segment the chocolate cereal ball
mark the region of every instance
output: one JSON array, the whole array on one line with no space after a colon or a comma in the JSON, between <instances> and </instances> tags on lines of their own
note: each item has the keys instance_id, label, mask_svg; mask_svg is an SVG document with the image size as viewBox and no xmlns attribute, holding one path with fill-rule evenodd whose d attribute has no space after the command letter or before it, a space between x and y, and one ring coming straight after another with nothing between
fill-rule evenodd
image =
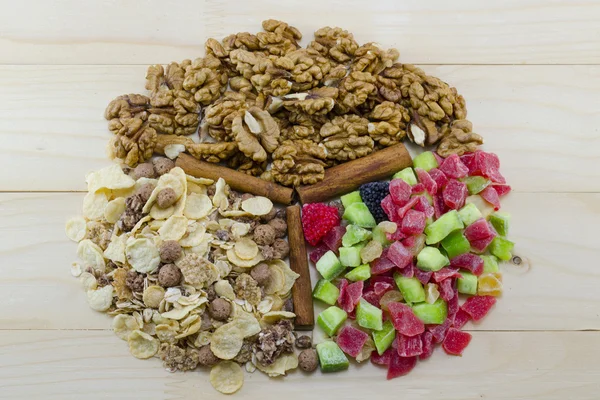
<instances>
[{"instance_id":1,"label":"chocolate cereal ball","mask_svg":"<svg viewBox=\"0 0 600 400\"><path fill-rule=\"evenodd\" d=\"M144 203L149 199L155 187L156 186L151 183L146 183L140 187L137 192L137 193L141 198Z\"/></svg>"},{"instance_id":2,"label":"chocolate cereal ball","mask_svg":"<svg viewBox=\"0 0 600 400\"><path fill-rule=\"evenodd\" d=\"M172 263L179 259L182 254L182 248L177 241L173 240L167 240L162 243L159 249L160 258L163 263L167 264Z\"/></svg>"},{"instance_id":3,"label":"chocolate cereal ball","mask_svg":"<svg viewBox=\"0 0 600 400\"><path fill-rule=\"evenodd\" d=\"M156 173L152 164L148 162L144 163L142 163L137 165L130 173L130 175L133 179L137 180L142 177L147 178L155 178L156 174Z\"/></svg>"},{"instance_id":4,"label":"chocolate cereal ball","mask_svg":"<svg viewBox=\"0 0 600 400\"><path fill-rule=\"evenodd\" d=\"M204 345L206 346L202 346L199 350L199 355L198 353L199 358L198 363L203 366L211 366L217 363L219 360L214 354L210 348L210 345Z\"/></svg>"},{"instance_id":5,"label":"chocolate cereal ball","mask_svg":"<svg viewBox=\"0 0 600 400\"><path fill-rule=\"evenodd\" d=\"M281 218L275 218L272 220L267 224L274 228L275 232L277 238L282 238L286 236L287 234L287 224L285 220Z\"/></svg>"},{"instance_id":6,"label":"chocolate cereal ball","mask_svg":"<svg viewBox=\"0 0 600 400\"><path fill-rule=\"evenodd\" d=\"M251 270L250 274L253 279L257 282L259 286L263 286L267 284L269 280L270 276L270 271L269 266L265 263L260 263Z\"/></svg>"},{"instance_id":7,"label":"chocolate cereal ball","mask_svg":"<svg viewBox=\"0 0 600 400\"><path fill-rule=\"evenodd\" d=\"M175 167L175 163L171 160L167 158L163 157L157 157L152 160L152 163L156 172L159 175L164 175L164 174L169 172L171 169Z\"/></svg>"},{"instance_id":8,"label":"chocolate cereal ball","mask_svg":"<svg viewBox=\"0 0 600 400\"><path fill-rule=\"evenodd\" d=\"M176 265L172 264L165 264L160 268L158 276L158 281L160 285L166 288L176 286L180 283L182 278L182 274L180 270Z\"/></svg>"},{"instance_id":9,"label":"chocolate cereal ball","mask_svg":"<svg viewBox=\"0 0 600 400\"><path fill-rule=\"evenodd\" d=\"M177 200L177 195L173 188L166 188L159 191L157 197L157 201L158 207L162 208L163 209L167 208L174 204Z\"/></svg>"},{"instance_id":10,"label":"chocolate cereal ball","mask_svg":"<svg viewBox=\"0 0 600 400\"><path fill-rule=\"evenodd\" d=\"M276 238L276 234L275 229L271 226L266 224L264 225L259 225L255 227L253 234L254 241L259 245L270 245L274 242Z\"/></svg>"},{"instance_id":11,"label":"chocolate cereal ball","mask_svg":"<svg viewBox=\"0 0 600 400\"><path fill-rule=\"evenodd\" d=\"M289 254L289 245L287 241L283 239L276 239L272 245L272 247L274 251L274 258L278 259L282 259L286 258Z\"/></svg>"},{"instance_id":12,"label":"chocolate cereal ball","mask_svg":"<svg viewBox=\"0 0 600 400\"><path fill-rule=\"evenodd\" d=\"M312 349L305 349L300 352L298 358L298 364L301 369L306 372L313 372L318 366L318 361L317 354L316 350Z\"/></svg>"},{"instance_id":13,"label":"chocolate cereal ball","mask_svg":"<svg viewBox=\"0 0 600 400\"><path fill-rule=\"evenodd\" d=\"M231 305L226 299L218 298L209 303L208 309L210 316L216 320L221 321L226 321L231 313Z\"/></svg>"}]
</instances>

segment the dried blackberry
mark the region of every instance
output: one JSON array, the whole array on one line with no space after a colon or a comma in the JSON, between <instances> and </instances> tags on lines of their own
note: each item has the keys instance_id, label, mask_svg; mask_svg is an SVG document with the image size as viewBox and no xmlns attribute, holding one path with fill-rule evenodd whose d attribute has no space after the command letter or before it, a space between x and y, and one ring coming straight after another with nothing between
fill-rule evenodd
<instances>
[{"instance_id":1,"label":"dried blackberry","mask_svg":"<svg viewBox=\"0 0 600 400\"><path fill-rule=\"evenodd\" d=\"M389 193L389 182L373 182L361 185L359 191L362 199L375 219L378 223L387 220L387 216L382 207L381 206L381 202Z\"/></svg>"}]
</instances>

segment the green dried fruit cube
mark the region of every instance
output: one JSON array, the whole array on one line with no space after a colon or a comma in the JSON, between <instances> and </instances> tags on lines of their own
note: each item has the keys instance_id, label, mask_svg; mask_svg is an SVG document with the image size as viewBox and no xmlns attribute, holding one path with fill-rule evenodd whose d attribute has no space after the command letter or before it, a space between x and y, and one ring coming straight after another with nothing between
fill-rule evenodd
<instances>
[{"instance_id":1,"label":"green dried fruit cube","mask_svg":"<svg viewBox=\"0 0 600 400\"><path fill-rule=\"evenodd\" d=\"M477 294L478 277L469 272L461 271L461 277L457 281L457 286L459 293L473 295Z\"/></svg>"},{"instance_id":2,"label":"green dried fruit cube","mask_svg":"<svg viewBox=\"0 0 600 400\"><path fill-rule=\"evenodd\" d=\"M428 151L420 154L416 156L413 160L413 168L420 168L428 171L439 166L436 158L432 152Z\"/></svg>"},{"instance_id":3,"label":"green dried fruit cube","mask_svg":"<svg viewBox=\"0 0 600 400\"><path fill-rule=\"evenodd\" d=\"M441 324L446 320L447 316L447 306L446 302L441 299L437 299L433 304L425 303L421 303L413 305L412 309L415 315L425 324Z\"/></svg>"},{"instance_id":4,"label":"green dried fruit cube","mask_svg":"<svg viewBox=\"0 0 600 400\"><path fill-rule=\"evenodd\" d=\"M377 241L384 247L390 246L389 245L393 242L389 240L388 239L386 233L385 231L384 233L383 228L382 229L379 225L375 227L374 227L372 231L372 238Z\"/></svg>"},{"instance_id":5,"label":"green dried fruit cube","mask_svg":"<svg viewBox=\"0 0 600 400\"><path fill-rule=\"evenodd\" d=\"M325 280L331 280L339 275L345 268L341 263L333 251L328 251L318 260L316 264L316 268Z\"/></svg>"},{"instance_id":6,"label":"green dried fruit cube","mask_svg":"<svg viewBox=\"0 0 600 400\"><path fill-rule=\"evenodd\" d=\"M320 279L317 283L313 291L313 298L320 300L327 304L331 305L335 304L339 296L340 292L338 288L330 282L324 279Z\"/></svg>"},{"instance_id":7,"label":"green dried fruit cube","mask_svg":"<svg viewBox=\"0 0 600 400\"><path fill-rule=\"evenodd\" d=\"M395 338L396 334L395 328L390 320L388 320L383 323L382 329L379 331L373 331L372 335L375 346L379 355L382 355L391 345Z\"/></svg>"},{"instance_id":8,"label":"green dried fruit cube","mask_svg":"<svg viewBox=\"0 0 600 400\"><path fill-rule=\"evenodd\" d=\"M370 231L361 227L354 225L349 225L346 227L346 231L342 238L342 246L349 247L361 242L365 241L371 238L372 235Z\"/></svg>"},{"instance_id":9,"label":"green dried fruit cube","mask_svg":"<svg viewBox=\"0 0 600 400\"><path fill-rule=\"evenodd\" d=\"M458 211L459 215L465 226L471 225L474 222L478 220L482 217L482 214L475 204L471 203L467 203L462 209Z\"/></svg>"},{"instance_id":10,"label":"green dried fruit cube","mask_svg":"<svg viewBox=\"0 0 600 400\"><path fill-rule=\"evenodd\" d=\"M459 229L449 234L447 237L442 240L441 244L450 259L462 254L469 252L471 247L470 243Z\"/></svg>"},{"instance_id":11,"label":"green dried fruit cube","mask_svg":"<svg viewBox=\"0 0 600 400\"><path fill-rule=\"evenodd\" d=\"M417 256L417 267L423 270L428 271L438 271L445 266L449 264L448 257L441 253L439 249L431 246L427 246L421 250Z\"/></svg>"},{"instance_id":12,"label":"green dried fruit cube","mask_svg":"<svg viewBox=\"0 0 600 400\"><path fill-rule=\"evenodd\" d=\"M320 367L322 372L336 372L348 369L349 365L349 360L336 343L332 341L327 341L320 343L316 346L317 354L318 354Z\"/></svg>"},{"instance_id":13,"label":"green dried fruit cube","mask_svg":"<svg viewBox=\"0 0 600 400\"><path fill-rule=\"evenodd\" d=\"M497 212L492 214L488 217L490 222L500 236L508 236L509 227L510 215L506 213Z\"/></svg>"},{"instance_id":14,"label":"green dried fruit cube","mask_svg":"<svg viewBox=\"0 0 600 400\"><path fill-rule=\"evenodd\" d=\"M498 260L495 256L491 255L481 255L480 257L482 258L484 262L483 273L495 273L499 272L499 269Z\"/></svg>"},{"instance_id":15,"label":"green dried fruit cube","mask_svg":"<svg viewBox=\"0 0 600 400\"><path fill-rule=\"evenodd\" d=\"M486 188L491 182L487 179L483 177L479 176L469 176L462 180L467 186L468 191L470 195L478 194Z\"/></svg>"},{"instance_id":16,"label":"green dried fruit cube","mask_svg":"<svg viewBox=\"0 0 600 400\"><path fill-rule=\"evenodd\" d=\"M415 174L412 168L411 167L407 167L393 175L393 179L401 179L405 181L407 183L412 186L416 185L418 182Z\"/></svg>"},{"instance_id":17,"label":"green dried fruit cube","mask_svg":"<svg viewBox=\"0 0 600 400\"><path fill-rule=\"evenodd\" d=\"M369 329L376 330L381 330L383 325L382 314L382 310L374 306L365 300L366 299L361 298L357 306L356 311L356 320L359 326Z\"/></svg>"},{"instance_id":18,"label":"green dried fruit cube","mask_svg":"<svg viewBox=\"0 0 600 400\"><path fill-rule=\"evenodd\" d=\"M488 248L491 254L495 256L499 259L505 261L509 261L512 257L512 251L514 247L514 243L505 238L500 236L496 236L491 243Z\"/></svg>"},{"instance_id":19,"label":"green dried fruit cube","mask_svg":"<svg viewBox=\"0 0 600 400\"><path fill-rule=\"evenodd\" d=\"M377 224L373 216L366 205L361 202L356 202L346 207L343 215L343 219L347 220L354 224L364 228L374 228Z\"/></svg>"},{"instance_id":20,"label":"green dried fruit cube","mask_svg":"<svg viewBox=\"0 0 600 400\"><path fill-rule=\"evenodd\" d=\"M329 337L334 336L335 334L347 319L347 315L345 311L335 306L331 306L325 310L320 313L317 318L317 323Z\"/></svg>"},{"instance_id":21,"label":"green dried fruit cube","mask_svg":"<svg viewBox=\"0 0 600 400\"><path fill-rule=\"evenodd\" d=\"M339 252L340 256L339 259L341 263L344 267L356 267L361 265L361 260L360 251L363 246L355 246L351 247L340 247Z\"/></svg>"},{"instance_id":22,"label":"green dried fruit cube","mask_svg":"<svg viewBox=\"0 0 600 400\"><path fill-rule=\"evenodd\" d=\"M357 267L353 269L345 275L346 279L350 280L351 281L364 281L370 278L371 276L371 272L370 267L368 264L364 264Z\"/></svg>"},{"instance_id":23,"label":"green dried fruit cube","mask_svg":"<svg viewBox=\"0 0 600 400\"><path fill-rule=\"evenodd\" d=\"M408 303L416 303L425 301L426 297L425 291L422 284L416 277L408 278L396 273L394 275L394 279L404 299Z\"/></svg>"},{"instance_id":24,"label":"green dried fruit cube","mask_svg":"<svg viewBox=\"0 0 600 400\"><path fill-rule=\"evenodd\" d=\"M340 198L345 209L353 203L362 202L362 199L360 195L360 193L357 189L357 191L351 192L342 196Z\"/></svg>"},{"instance_id":25,"label":"green dried fruit cube","mask_svg":"<svg viewBox=\"0 0 600 400\"><path fill-rule=\"evenodd\" d=\"M438 219L425 228L426 240L427 245L439 243L452 232L459 229L462 229L464 225L456 210L453 210L443 215Z\"/></svg>"}]
</instances>

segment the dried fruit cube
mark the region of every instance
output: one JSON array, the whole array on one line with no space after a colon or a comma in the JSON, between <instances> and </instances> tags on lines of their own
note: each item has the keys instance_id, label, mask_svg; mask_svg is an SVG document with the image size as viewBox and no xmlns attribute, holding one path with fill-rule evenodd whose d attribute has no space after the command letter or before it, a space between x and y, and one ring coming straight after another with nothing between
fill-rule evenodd
<instances>
[{"instance_id":1,"label":"dried fruit cube","mask_svg":"<svg viewBox=\"0 0 600 400\"><path fill-rule=\"evenodd\" d=\"M432 199L427 197L426 195L416 197L417 201L415 205L414 206L414 210L419 211L424 213L426 218L430 218L434 216L435 214L435 210L430 201L434 201Z\"/></svg>"},{"instance_id":2,"label":"dried fruit cube","mask_svg":"<svg viewBox=\"0 0 600 400\"><path fill-rule=\"evenodd\" d=\"M370 231L364 228L351 224L346 227L345 233L342 238L342 246L349 247L364 241L370 239L371 235Z\"/></svg>"},{"instance_id":3,"label":"dried fruit cube","mask_svg":"<svg viewBox=\"0 0 600 400\"><path fill-rule=\"evenodd\" d=\"M467 186L468 191L470 195L474 195L479 193L485 189L485 188L491 184L489 180L483 177L479 176L471 176L465 178L462 180Z\"/></svg>"},{"instance_id":4,"label":"dried fruit cube","mask_svg":"<svg viewBox=\"0 0 600 400\"><path fill-rule=\"evenodd\" d=\"M448 307L446 302L441 299L437 299L433 304L425 303L421 303L413 305L412 309L416 317L420 319L424 324L439 324L443 323L446 318L448 314Z\"/></svg>"},{"instance_id":5,"label":"dried fruit cube","mask_svg":"<svg viewBox=\"0 0 600 400\"><path fill-rule=\"evenodd\" d=\"M382 314L382 310L371 304L364 299L360 299L360 300L357 306L356 318L358 325L364 328L375 330L381 330L383 323Z\"/></svg>"},{"instance_id":6,"label":"dried fruit cube","mask_svg":"<svg viewBox=\"0 0 600 400\"><path fill-rule=\"evenodd\" d=\"M414 255L399 242L395 242L388 248L387 257L399 268L404 268L411 263Z\"/></svg>"},{"instance_id":7,"label":"dried fruit cube","mask_svg":"<svg viewBox=\"0 0 600 400\"><path fill-rule=\"evenodd\" d=\"M495 237L495 235L490 236L490 237L478 240L473 240L471 243L471 247L474 252L479 253L483 253L486 249L491 243Z\"/></svg>"},{"instance_id":8,"label":"dried fruit cube","mask_svg":"<svg viewBox=\"0 0 600 400\"><path fill-rule=\"evenodd\" d=\"M455 178L456 179L466 177L470 170L465 166L457 154L452 154L444 160L441 164L439 169L446 175L451 178Z\"/></svg>"},{"instance_id":9,"label":"dried fruit cube","mask_svg":"<svg viewBox=\"0 0 600 400\"><path fill-rule=\"evenodd\" d=\"M452 318L448 318L441 324L435 325L431 325L427 327L428 331L432 334L434 343L442 343L445 338L446 334L448 330L452 324Z\"/></svg>"},{"instance_id":10,"label":"dried fruit cube","mask_svg":"<svg viewBox=\"0 0 600 400\"><path fill-rule=\"evenodd\" d=\"M411 167L407 167L393 175L392 179L401 179L411 186L417 184L417 179Z\"/></svg>"},{"instance_id":11,"label":"dried fruit cube","mask_svg":"<svg viewBox=\"0 0 600 400\"><path fill-rule=\"evenodd\" d=\"M358 202L362 202L362 199L359 191L357 190L341 196L340 199L342 201L342 205L346 208L352 204Z\"/></svg>"},{"instance_id":12,"label":"dried fruit cube","mask_svg":"<svg viewBox=\"0 0 600 400\"><path fill-rule=\"evenodd\" d=\"M339 249L342 245L342 240L346 232L347 228L343 226L335 226L324 236L322 240L323 244L325 244L327 248L333 251L337 254Z\"/></svg>"},{"instance_id":13,"label":"dried fruit cube","mask_svg":"<svg viewBox=\"0 0 600 400\"><path fill-rule=\"evenodd\" d=\"M416 269L415 272L415 277L424 285L428 283L431 278L433 274L433 271L424 271L420 269Z\"/></svg>"},{"instance_id":14,"label":"dried fruit cube","mask_svg":"<svg viewBox=\"0 0 600 400\"><path fill-rule=\"evenodd\" d=\"M421 235L411 236L407 238L402 241L403 246L406 248L414 255L418 254L425 246L425 242L426 236L423 234L419 234Z\"/></svg>"},{"instance_id":15,"label":"dried fruit cube","mask_svg":"<svg viewBox=\"0 0 600 400\"><path fill-rule=\"evenodd\" d=\"M387 233L385 229L378 224L379 225L372 229L372 238L380 243L384 247L388 246L393 242L387 238ZM390 223L396 226L396 224L392 222L388 221L384 222ZM394 231L388 233L392 233L397 232L395 228Z\"/></svg>"},{"instance_id":16,"label":"dried fruit cube","mask_svg":"<svg viewBox=\"0 0 600 400\"><path fill-rule=\"evenodd\" d=\"M492 186L488 186L482 191L479 194L484 200L491 204L494 208L494 210L499 210L501 206L498 193L496 191Z\"/></svg>"},{"instance_id":17,"label":"dried fruit cube","mask_svg":"<svg viewBox=\"0 0 600 400\"><path fill-rule=\"evenodd\" d=\"M447 354L460 356L464 350L470 342L472 337L469 333L460 331L460 330L453 328L449 328L442 345L443 348Z\"/></svg>"},{"instance_id":18,"label":"dried fruit cube","mask_svg":"<svg viewBox=\"0 0 600 400\"><path fill-rule=\"evenodd\" d=\"M390 197L394 204L401 206L405 205L409 200L412 193L412 189L410 185L401 179L394 179L390 182L389 187Z\"/></svg>"},{"instance_id":19,"label":"dried fruit cube","mask_svg":"<svg viewBox=\"0 0 600 400\"><path fill-rule=\"evenodd\" d=\"M463 228L463 224L456 210L453 210L446 213L425 228L425 233L427 236L426 243L429 245L438 243L454 231Z\"/></svg>"},{"instance_id":20,"label":"dried fruit cube","mask_svg":"<svg viewBox=\"0 0 600 400\"><path fill-rule=\"evenodd\" d=\"M403 297L407 303L417 303L425 301L425 293L422 283L415 277L406 278L399 274L394 274L394 279Z\"/></svg>"},{"instance_id":21,"label":"dried fruit cube","mask_svg":"<svg viewBox=\"0 0 600 400\"><path fill-rule=\"evenodd\" d=\"M338 330L343 324L347 318L347 313L343 310L335 306L331 306L320 313L317 318L317 323L329 337L334 336Z\"/></svg>"},{"instance_id":22,"label":"dried fruit cube","mask_svg":"<svg viewBox=\"0 0 600 400\"><path fill-rule=\"evenodd\" d=\"M340 247L339 250L340 255L339 258L340 263L345 267L356 267L362 264L361 259L360 252L363 246L359 245L351 247Z\"/></svg>"},{"instance_id":23,"label":"dried fruit cube","mask_svg":"<svg viewBox=\"0 0 600 400\"><path fill-rule=\"evenodd\" d=\"M482 218L482 214L476 206L475 204L471 203L467 203L458 213L465 226L469 226L470 225L481 218Z\"/></svg>"},{"instance_id":24,"label":"dried fruit cube","mask_svg":"<svg viewBox=\"0 0 600 400\"><path fill-rule=\"evenodd\" d=\"M313 296L314 298L322 301L327 304L331 305L335 304L340 294L340 290L334 285L330 282L321 278L317 283L313 291Z\"/></svg>"},{"instance_id":25,"label":"dried fruit cube","mask_svg":"<svg viewBox=\"0 0 600 400\"><path fill-rule=\"evenodd\" d=\"M369 210L365 203L357 203L352 204L345 209L343 216L344 219L349 221L354 224L364 228L374 228L377 224L375 219Z\"/></svg>"},{"instance_id":26,"label":"dried fruit cube","mask_svg":"<svg viewBox=\"0 0 600 400\"><path fill-rule=\"evenodd\" d=\"M464 206L468 193L466 184L455 179L451 179L447 184L443 190L442 194L444 202L448 208L452 209L457 210Z\"/></svg>"},{"instance_id":27,"label":"dried fruit cube","mask_svg":"<svg viewBox=\"0 0 600 400\"><path fill-rule=\"evenodd\" d=\"M438 189L437 184L429 174L428 172L423 169L419 168L415 168L418 178L420 182L425 188L425 189L430 195L434 195L437 193Z\"/></svg>"},{"instance_id":28,"label":"dried fruit cube","mask_svg":"<svg viewBox=\"0 0 600 400\"><path fill-rule=\"evenodd\" d=\"M503 288L501 278L501 274L497 273L483 273L478 279L478 283L477 294L480 296L484 296L488 295L497 297L501 295Z\"/></svg>"},{"instance_id":29,"label":"dried fruit cube","mask_svg":"<svg viewBox=\"0 0 600 400\"><path fill-rule=\"evenodd\" d=\"M483 259L484 262L483 273L495 273L499 272L499 268L498 261L496 257L492 255L481 255L483 256L479 256Z\"/></svg>"},{"instance_id":30,"label":"dried fruit cube","mask_svg":"<svg viewBox=\"0 0 600 400\"><path fill-rule=\"evenodd\" d=\"M424 270L429 271L437 271L449 264L448 258L443 254L442 254L438 248L429 246L424 247L417 256L417 267Z\"/></svg>"},{"instance_id":31,"label":"dried fruit cube","mask_svg":"<svg viewBox=\"0 0 600 400\"><path fill-rule=\"evenodd\" d=\"M387 379L390 380L394 378L408 374L416 365L417 361L417 357L402 357L396 352L392 352L390 361L388 367Z\"/></svg>"},{"instance_id":32,"label":"dried fruit cube","mask_svg":"<svg viewBox=\"0 0 600 400\"><path fill-rule=\"evenodd\" d=\"M371 276L370 266L368 264L364 264L357 267L353 269L345 275L346 279L347 279L354 282L359 281L364 281L370 278Z\"/></svg>"},{"instance_id":33,"label":"dried fruit cube","mask_svg":"<svg viewBox=\"0 0 600 400\"><path fill-rule=\"evenodd\" d=\"M499 212L497 213L492 213L489 217L489 221L492 225L498 234L502 236L508 236L509 224L510 217L508 214Z\"/></svg>"},{"instance_id":34,"label":"dried fruit cube","mask_svg":"<svg viewBox=\"0 0 600 400\"><path fill-rule=\"evenodd\" d=\"M452 281L454 280L450 279L446 279L440 282L439 281L439 286L440 296L443 300L448 301L449 301L454 298L455 294Z\"/></svg>"},{"instance_id":35,"label":"dried fruit cube","mask_svg":"<svg viewBox=\"0 0 600 400\"><path fill-rule=\"evenodd\" d=\"M411 187L411 194L414 195L422 194L426 192L426 187L423 183L419 183Z\"/></svg>"},{"instance_id":36,"label":"dried fruit cube","mask_svg":"<svg viewBox=\"0 0 600 400\"><path fill-rule=\"evenodd\" d=\"M428 151L420 154L416 156L413 160L413 164L414 168L420 168L426 171L428 171L433 168L437 168L439 165L437 160L435 156L432 152Z\"/></svg>"},{"instance_id":37,"label":"dried fruit cube","mask_svg":"<svg viewBox=\"0 0 600 400\"><path fill-rule=\"evenodd\" d=\"M397 348L398 354L402 357L412 357L422 355L423 351L421 336L420 335L411 337L403 335L398 335L397 340Z\"/></svg>"},{"instance_id":38,"label":"dried fruit cube","mask_svg":"<svg viewBox=\"0 0 600 400\"><path fill-rule=\"evenodd\" d=\"M419 335L425 331L424 323L415 314L411 308L405 304L397 302L391 302L387 304L391 320L395 328L400 334L411 337Z\"/></svg>"},{"instance_id":39,"label":"dried fruit cube","mask_svg":"<svg viewBox=\"0 0 600 400\"><path fill-rule=\"evenodd\" d=\"M361 330L355 328L349 325L346 325L340 330L336 339L336 342L342 351L349 355L353 357L357 357L360 353L363 347L367 341L369 337L367 333Z\"/></svg>"},{"instance_id":40,"label":"dried fruit cube","mask_svg":"<svg viewBox=\"0 0 600 400\"><path fill-rule=\"evenodd\" d=\"M489 249L490 253L495 256L499 259L503 261L509 261L512 257L512 251L514 247L514 242L510 241L505 238L498 236L496 236L490 244Z\"/></svg>"},{"instance_id":41,"label":"dried fruit cube","mask_svg":"<svg viewBox=\"0 0 600 400\"><path fill-rule=\"evenodd\" d=\"M437 185L438 191L440 191L445 187L448 182L448 178L443 172L436 168L434 168L429 171L428 171L431 178L435 181Z\"/></svg>"},{"instance_id":42,"label":"dried fruit cube","mask_svg":"<svg viewBox=\"0 0 600 400\"><path fill-rule=\"evenodd\" d=\"M502 184L493 184L492 187L496 190L497 194L501 197L511 192L511 187L508 185Z\"/></svg>"},{"instance_id":43,"label":"dried fruit cube","mask_svg":"<svg viewBox=\"0 0 600 400\"><path fill-rule=\"evenodd\" d=\"M488 238L496 235L491 226L485 219L481 218L467 227L464 233L465 237L471 242L474 241Z\"/></svg>"},{"instance_id":44,"label":"dried fruit cube","mask_svg":"<svg viewBox=\"0 0 600 400\"><path fill-rule=\"evenodd\" d=\"M462 232L457 230L451 233L445 238L442 240L441 244L450 259L462 254L466 253L470 251L471 245Z\"/></svg>"},{"instance_id":45,"label":"dried fruit cube","mask_svg":"<svg viewBox=\"0 0 600 400\"><path fill-rule=\"evenodd\" d=\"M323 277L323 278L327 280L331 280L339 275L345 268L340 261L333 251L330 250L323 255L316 264L317 269Z\"/></svg>"},{"instance_id":46,"label":"dried fruit cube","mask_svg":"<svg viewBox=\"0 0 600 400\"><path fill-rule=\"evenodd\" d=\"M441 191L431 198L433 198L434 213L435 217L435 218L439 218L443 215L448 211L448 208L445 203L443 197L443 191Z\"/></svg>"},{"instance_id":47,"label":"dried fruit cube","mask_svg":"<svg viewBox=\"0 0 600 400\"><path fill-rule=\"evenodd\" d=\"M382 245L378 241L372 240L365 245L365 246L361 248L360 252L360 256L363 263L369 263L378 258L382 255L383 249Z\"/></svg>"},{"instance_id":48,"label":"dried fruit cube","mask_svg":"<svg viewBox=\"0 0 600 400\"><path fill-rule=\"evenodd\" d=\"M321 257L327 252L330 250L325 244L320 244L319 246L313 249L310 253L309 257L312 262L316 264Z\"/></svg>"},{"instance_id":49,"label":"dried fruit cube","mask_svg":"<svg viewBox=\"0 0 600 400\"><path fill-rule=\"evenodd\" d=\"M457 278L461 276L457 268L453 268L447 267L449 268L444 268L436 272L434 272L433 277L433 281L438 282L438 283L449 278Z\"/></svg>"},{"instance_id":50,"label":"dried fruit cube","mask_svg":"<svg viewBox=\"0 0 600 400\"><path fill-rule=\"evenodd\" d=\"M322 372L336 372L348 369L349 365L349 361L346 356L336 343L332 341L325 341L317 345L316 348L319 359L319 364Z\"/></svg>"},{"instance_id":51,"label":"dried fruit cube","mask_svg":"<svg viewBox=\"0 0 600 400\"><path fill-rule=\"evenodd\" d=\"M382 200L381 204L382 208L388 217L389 221L396 222L397 217L396 206L393 201L390 194Z\"/></svg>"},{"instance_id":52,"label":"dried fruit cube","mask_svg":"<svg viewBox=\"0 0 600 400\"><path fill-rule=\"evenodd\" d=\"M471 273L467 272L461 272L461 277L457 281L457 287L459 293L473 295L477 294L478 278Z\"/></svg>"},{"instance_id":53,"label":"dried fruit cube","mask_svg":"<svg viewBox=\"0 0 600 400\"><path fill-rule=\"evenodd\" d=\"M361 297L363 291L364 285L364 281L358 281L351 284L348 284L347 280L343 279L340 282L340 295L338 299L338 303L342 309L348 313L352 313L353 312Z\"/></svg>"},{"instance_id":54,"label":"dried fruit cube","mask_svg":"<svg viewBox=\"0 0 600 400\"><path fill-rule=\"evenodd\" d=\"M386 254L385 250L381 257L375 260L371 264L371 274L375 275L384 274L397 266L387 257L387 252Z\"/></svg>"},{"instance_id":55,"label":"dried fruit cube","mask_svg":"<svg viewBox=\"0 0 600 400\"><path fill-rule=\"evenodd\" d=\"M400 228L403 233L407 235L417 235L422 233L425 228L426 222L426 218L424 213L419 211L412 210L408 210L403 219Z\"/></svg>"},{"instance_id":56,"label":"dried fruit cube","mask_svg":"<svg viewBox=\"0 0 600 400\"><path fill-rule=\"evenodd\" d=\"M433 336L431 332L425 331L421 336L422 346L422 350L423 350L420 356L419 357L420 360L424 360L430 357L433 353L434 348L433 345Z\"/></svg>"},{"instance_id":57,"label":"dried fruit cube","mask_svg":"<svg viewBox=\"0 0 600 400\"><path fill-rule=\"evenodd\" d=\"M481 217L486 218L494 211L494 207L487 202L479 195L474 195L470 196L465 200L465 204L474 204L481 214Z\"/></svg>"},{"instance_id":58,"label":"dried fruit cube","mask_svg":"<svg viewBox=\"0 0 600 400\"><path fill-rule=\"evenodd\" d=\"M383 355L386 350L390 347L396 336L396 332L394 327L391 321L388 320L383 323L383 326L381 330L372 332L372 335L375 346L379 355Z\"/></svg>"},{"instance_id":59,"label":"dried fruit cube","mask_svg":"<svg viewBox=\"0 0 600 400\"><path fill-rule=\"evenodd\" d=\"M458 311L454 317L454 322L452 322L452 326L457 329L461 329L465 324L471 320L471 316L462 310L458 310Z\"/></svg>"},{"instance_id":60,"label":"dried fruit cube","mask_svg":"<svg viewBox=\"0 0 600 400\"><path fill-rule=\"evenodd\" d=\"M478 321L482 319L489 312L492 307L496 302L495 298L491 296L474 296L467 299L461 307L461 309L468 313L472 318L473 320Z\"/></svg>"},{"instance_id":61,"label":"dried fruit cube","mask_svg":"<svg viewBox=\"0 0 600 400\"><path fill-rule=\"evenodd\" d=\"M377 351L373 351L371 355L371 362L376 365L381 365L388 366L390 362L392 354L393 353L397 353L396 349L390 348L389 348L381 355L378 354Z\"/></svg>"}]
</instances>

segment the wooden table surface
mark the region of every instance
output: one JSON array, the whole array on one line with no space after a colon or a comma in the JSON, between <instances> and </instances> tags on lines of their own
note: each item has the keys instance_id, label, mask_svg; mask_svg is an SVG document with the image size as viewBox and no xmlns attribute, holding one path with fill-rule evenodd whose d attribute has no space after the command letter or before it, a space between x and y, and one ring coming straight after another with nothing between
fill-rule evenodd
<instances>
[{"instance_id":1,"label":"wooden table surface","mask_svg":"<svg viewBox=\"0 0 600 400\"><path fill-rule=\"evenodd\" d=\"M0 399L207 399L224 397L211 389L206 371L177 374L166 373L157 359L142 362L130 356L126 345L111 332L109 318L88 308L81 285L68 272L77 247L64 237L64 220L80 212L85 173L109 164L104 149L109 135L102 111L114 96L143 90L146 65L202 56L204 40L240 31L259 31L261 19L276 18L290 22L310 38L314 30L325 25L340 26L353 32L359 42L373 41L400 49L402 62L414 63L458 88L467 100L470 120L486 140L486 149L499 153L503 171L514 189L503 207L513 215L512 237L527 267L505 266L505 293L486 321L469 327L474 339L463 357L448 357L440 350L406 377L387 382L383 371L370 365L351 368L349 372L331 375L294 373L284 379L268 379L258 373L247 376L240 398L298 399L318 396L322 398L483 399L594 399L600 398L600 239L600 1L517 0L509 1L298 1L245 1L21 0L0 0L0 34Z\"/></svg>"}]
</instances>

